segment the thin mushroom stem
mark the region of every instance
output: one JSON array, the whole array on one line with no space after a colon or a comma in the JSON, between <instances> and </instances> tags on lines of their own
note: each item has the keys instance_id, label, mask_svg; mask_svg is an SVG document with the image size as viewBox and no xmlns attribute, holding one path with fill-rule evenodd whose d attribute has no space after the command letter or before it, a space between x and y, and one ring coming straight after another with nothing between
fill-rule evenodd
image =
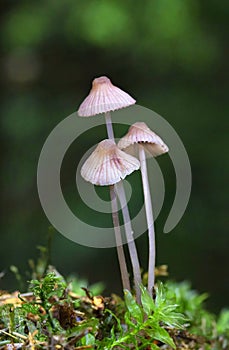
<instances>
[{"instance_id":1,"label":"thin mushroom stem","mask_svg":"<svg viewBox=\"0 0 229 350\"><path fill-rule=\"evenodd\" d=\"M130 289L130 287L129 276L126 263L121 234L119 221L118 212L117 196L113 186L110 186L110 193L112 209L112 214L115 233L116 243L117 254L118 256L120 268L123 287L125 289L131 290ZM106 112L105 115L106 126L107 130L108 138L114 140L114 134L112 124L111 116L110 112Z\"/></svg>"},{"instance_id":2,"label":"thin mushroom stem","mask_svg":"<svg viewBox=\"0 0 229 350\"><path fill-rule=\"evenodd\" d=\"M133 270L134 282L136 295L136 299L139 304L141 303L141 290L140 292L141 276L140 265L139 261L136 247L133 236L133 231L132 227L128 208L127 201L122 181L115 186L118 194L119 200L121 204L123 218L128 246L131 262ZM109 139L114 140L114 135L111 116L110 112L105 113L105 117L107 132Z\"/></svg>"},{"instance_id":3,"label":"thin mushroom stem","mask_svg":"<svg viewBox=\"0 0 229 350\"><path fill-rule=\"evenodd\" d=\"M129 276L126 263L122 240L120 226L118 212L117 197L114 189L114 185L110 185L110 192L112 211L112 216L115 234L117 252L119 263L120 269L123 288L124 289L131 290L130 285Z\"/></svg>"},{"instance_id":4,"label":"thin mushroom stem","mask_svg":"<svg viewBox=\"0 0 229 350\"><path fill-rule=\"evenodd\" d=\"M134 239L132 226L128 208L127 203L126 197L123 185L121 181L115 185L115 188L122 208L122 212L123 216L126 235L130 257L132 265L133 270L134 282L136 295L136 299L139 304L141 303L141 292L140 288L141 280L141 274L139 261L136 247Z\"/></svg>"},{"instance_id":5,"label":"thin mushroom stem","mask_svg":"<svg viewBox=\"0 0 229 350\"><path fill-rule=\"evenodd\" d=\"M147 166L144 147L143 146L139 144L139 158L141 166L141 172L143 188L146 216L148 229L149 249L149 254L148 277L148 290L151 296L153 289L154 285L155 265L156 254L155 241L155 236L154 223L152 205L150 191L149 183L148 179Z\"/></svg>"},{"instance_id":6,"label":"thin mushroom stem","mask_svg":"<svg viewBox=\"0 0 229 350\"><path fill-rule=\"evenodd\" d=\"M111 114L110 112L106 112L105 115L106 126L107 130L108 138L114 140L114 135L112 123Z\"/></svg>"}]
</instances>

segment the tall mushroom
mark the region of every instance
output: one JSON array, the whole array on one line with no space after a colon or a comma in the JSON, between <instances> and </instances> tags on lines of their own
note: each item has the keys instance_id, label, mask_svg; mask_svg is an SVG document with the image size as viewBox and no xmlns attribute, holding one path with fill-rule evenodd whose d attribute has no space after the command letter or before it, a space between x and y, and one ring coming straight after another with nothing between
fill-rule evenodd
<instances>
[{"instance_id":1,"label":"tall mushroom","mask_svg":"<svg viewBox=\"0 0 229 350\"><path fill-rule=\"evenodd\" d=\"M164 153L168 152L168 148L161 138L151 130L148 127L144 122L137 122L130 127L127 134L118 142L118 147L133 155L138 154L141 166L141 171L143 188L145 205L147 224L148 228L149 244L149 253L148 276L148 290L151 296L154 285L154 279L155 259L156 255L155 242L155 238L154 223L153 214L150 191L147 169L146 158L145 151L151 156L155 157Z\"/></svg>"},{"instance_id":2,"label":"tall mushroom","mask_svg":"<svg viewBox=\"0 0 229 350\"><path fill-rule=\"evenodd\" d=\"M139 169L140 165L139 161L134 157L127 154L119 149L113 140L107 139L99 143L96 148L83 165L81 169L81 176L87 181L95 185L104 186L110 186L110 190L112 206L112 214L118 255L123 285L124 289L130 290L130 286L122 243L120 228L118 214L117 201L113 201L114 197L114 184L119 182L134 171ZM132 257L135 255L132 251Z\"/></svg>"},{"instance_id":3,"label":"tall mushroom","mask_svg":"<svg viewBox=\"0 0 229 350\"><path fill-rule=\"evenodd\" d=\"M107 132L109 139L114 140L114 134L112 124L111 116L110 112L133 105L136 101L127 93L112 84L109 78L102 76L93 80L91 89L89 94L81 104L78 111L78 115L81 117L88 117L103 113L105 114L105 117ZM141 277L140 266L138 258L137 251L134 240L132 227L126 198L124 188L122 182L119 182L115 188L121 203L126 234L129 238L127 240L132 264L135 283L136 297L137 300L140 304L140 291ZM117 202L116 194L114 192L113 197L114 202Z\"/></svg>"}]
</instances>

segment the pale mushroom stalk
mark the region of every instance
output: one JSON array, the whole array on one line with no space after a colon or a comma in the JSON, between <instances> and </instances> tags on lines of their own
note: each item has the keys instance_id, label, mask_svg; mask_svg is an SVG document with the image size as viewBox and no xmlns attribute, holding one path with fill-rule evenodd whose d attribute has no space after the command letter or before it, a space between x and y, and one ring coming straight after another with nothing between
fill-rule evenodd
<instances>
[{"instance_id":1,"label":"pale mushroom stalk","mask_svg":"<svg viewBox=\"0 0 229 350\"><path fill-rule=\"evenodd\" d=\"M115 234L117 253L119 262L123 288L126 289L130 290L130 285L128 272L126 263L125 258L122 239L121 235L119 219L118 214L118 210L117 197L113 185L111 185L110 188L110 193L112 209L112 215ZM114 136L111 117L110 112L106 112L105 115L106 125L108 137L109 139L114 140Z\"/></svg>"},{"instance_id":2,"label":"pale mushroom stalk","mask_svg":"<svg viewBox=\"0 0 229 350\"><path fill-rule=\"evenodd\" d=\"M168 152L168 147L158 135L148 128L148 126L143 122L135 122L129 129L126 135L119 141L118 146L121 149L126 151L127 153L136 155L136 150L140 161L144 199L146 215L148 229L149 245L149 255L148 278L148 290L151 296L153 289L154 285L155 267L155 256L156 252L155 245L155 239L154 222L152 206L150 192L147 169L146 156L146 151L150 157L155 157L164 153Z\"/></svg>"},{"instance_id":3,"label":"pale mushroom stalk","mask_svg":"<svg viewBox=\"0 0 229 350\"><path fill-rule=\"evenodd\" d=\"M112 124L111 114L110 112L106 112L105 115L106 126L107 130L108 138L114 140L114 134Z\"/></svg>"},{"instance_id":4,"label":"pale mushroom stalk","mask_svg":"<svg viewBox=\"0 0 229 350\"><path fill-rule=\"evenodd\" d=\"M150 189L147 170L147 166L144 147L143 146L139 144L139 158L141 166L140 168L141 172L143 189L145 206L146 216L148 229L149 249L148 273L148 290L151 296L153 290L155 277L154 276L156 251L155 244L155 236L154 223L152 205L151 200Z\"/></svg>"},{"instance_id":5,"label":"pale mushroom stalk","mask_svg":"<svg viewBox=\"0 0 229 350\"><path fill-rule=\"evenodd\" d=\"M141 273L139 261L136 247L134 239L132 226L128 208L127 203L125 192L122 182L118 182L115 186L122 209L123 218L124 222L125 229L127 241L130 257L133 270L134 283L136 295L136 300L140 305L141 301L141 292L140 288L141 282Z\"/></svg>"},{"instance_id":6,"label":"pale mushroom stalk","mask_svg":"<svg viewBox=\"0 0 229 350\"><path fill-rule=\"evenodd\" d=\"M110 193L112 209L112 216L115 234L116 244L117 253L119 262L120 269L123 288L124 289L131 290L130 285L129 276L126 263L121 234L120 227L118 212L117 197L114 189L114 185L110 185Z\"/></svg>"},{"instance_id":7,"label":"pale mushroom stalk","mask_svg":"<svg viewBox=\"0 0 229 350\"><path fill-rule=\"evenodd\" d=\"M129 276L126 263L121 234L120 227L119 219L118 215L118 211L117 196L113 186L114 185L110 186L110 193L112 208L112 215L115 234L117 253L119 262L123 288L126 289L130 290L130 285ZM114 134L112 124L111 116L110 112L106 112L105 114L105 118L108 137L109 139L114 140Z\"/></svg>"},{"instance_id":8,"label":"pale mushroom stalk","mask_svg":"<svg viewBox=\"0 0 229 350\"><path fill-rule=\"evenodd\" d=\"M123 218L127 241L133 272L135 290L136 294L136 300L140 305L141 299L141 292L140 288L141 280L141 274L140 265L139 261L136 247L133 236L133 231L131 221L127 204L127 201L124 188L122 182L119 182L115 187L119 200L121 204ZM111 116L110 112L106 112L105 115L106 124L107 132L109 139L114 140L114 135ZM116 197L115 199L116 203L117 206Z\"/></svg>"}]
</instances>

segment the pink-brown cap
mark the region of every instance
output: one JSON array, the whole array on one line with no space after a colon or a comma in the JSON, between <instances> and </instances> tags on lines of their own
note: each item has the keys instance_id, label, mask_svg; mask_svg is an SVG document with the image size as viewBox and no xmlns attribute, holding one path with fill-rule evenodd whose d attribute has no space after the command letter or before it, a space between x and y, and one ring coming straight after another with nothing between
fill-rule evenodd
<instances>
[{"instance_id":1,"label":"pink-brown cap","mask_svg":"<svg viewBox=\"0 0 229 350\"><path fill-rule=\"evenodd\" d=\"M164 153L168 152L168 147L159 136L155 133L143 122L135 122L129 129L127 133L118 143L118 147L135 156L137 152L137 145L140 144L144 146L144 148L147 152L151 156L155 157Z\"/></svg>"},{"instance_id":2,"label":"pink-brown cap","mask_svg":"<svg viewBox=\"0 0 229 350\"><path fill-rule=\"evenodd\" d=\"M134 157L120 150L117 146L114 141L109 139L105 139L98 144L96 148L83 165L81 169L81 174L84 179L92 184L97 185L103 186L116 184L118 182L123 179L134 171L139 169L140 165L139 161Z\"/></svg>"},{"instance_id":3,"label":"pink-brown cap","mask_svg":"<svg viewBox=\"0 0 229 350\"><path fill-rule=\"evenodd\" d=\"M82 117L87 117L120 109L135 104L136 101L128 94L119 88L115 86L111 83L110 79L105 76L93 79L91 90L89 94L81 104L78 111L78 115Z\"/></svg>"}]
</instances>

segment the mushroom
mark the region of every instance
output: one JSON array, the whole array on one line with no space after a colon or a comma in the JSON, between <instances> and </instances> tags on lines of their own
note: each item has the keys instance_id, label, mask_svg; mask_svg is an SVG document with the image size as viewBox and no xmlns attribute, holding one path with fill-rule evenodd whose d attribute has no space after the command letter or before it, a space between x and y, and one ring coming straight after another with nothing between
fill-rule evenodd
<instances>
[{"instance_id":1,"label":"mushroom","mask_svg":"<svg viewBox=\"0 0 229 350\"><path fill-rule=\"evenodd\" d=\"M103 113L105 113L105 117L108 135L109 139L114 139L114 136L110 112L116 110L135 104L136 101L128 94L119 88L115 86L111 83L110 79L105 76L102 76L93 80L91 90L89 94L81 104L78 111L78 115L82 117L88 117Z\"/></svg>"},{"instance_id":2,"label":"mushroom","mask_svg":"<svg viewBox=\"0 0 229 350\"><path fill-rule=\"evenodd\" d=\"M88 117L103 113L105 113L105 118L108 137L114 141L114 134L112 124L111 116L110 112L116 110L135 104L136 101L128 94L111 83L110 79L105 76L93 79L91 90L89 94L81 104L78 111L78 115L81 117ZM140 303L140 292L141 277L140 266L138 258L137 251L133 237L133 232L124 188L122 182L119 182L115 187L118 196L121 204L125 228L127 239L132 265L135 283L136 295L137 302ZM116 192L113 199L115 203L117 201Z\"/></svg>"},{"instance_id":3,"label":"mushroom","mask_svg":"<svg viewBox=\"0 0 229 350\"><path fill-rule=\"evenodd\" d=\"M85 180L90 182L95 185L103 186L116 184L134 171L139 169L140 165L138 159L126 153L119 149L114 141L109 139L105 139L98 144L96 148L93 152L88 158L83 165L81 169L81 175Z\"/></svg>"},{"instance_id":4,"label":"mushroom","mask_svg":"<svg viewBox=\"0 0 229 350\"><path fill-rule=\"evenodd\" d=\"M151 130L148 127L144 122L136 122L129 128L128 132L118 143L118 147L123 150L132 155L138 153L139 158L141 166L141 172L144 196L146 215L148 229L149 243L149 254L148 277L148 290L151 296L154 285L154 281L155 259L156 255L155 248L155 238L154 223L153 214L150 191L147 169L146 158L146 153L150 156L155 157L164 153L168 152L168 148L161 138Z\"/></svg>"},{"instance_id":5,"label":"mushroom","mask_svg":"<svg viewBox=\"0 0 229 350\"><path fill-rule=\"evenodd\" d=\"M99 143L96 148L83 165L81 169L81 174L84 179L95 185L104 186L110 185L110 192L112 207L112 215L115 233L117 252L120 266L122 281L124 289L130 290L130 285L129 280L122 243L119 221L118 212L117 201L115 196L114 185L119 182L134 171L139 169L140 165L139 161L134 157L127 154L119 149L113 140L107 139ZM131 256L136 259L135 255L131 245ZM130 238L126 237L130 240Z\"/></svg>"}]
</instances>

